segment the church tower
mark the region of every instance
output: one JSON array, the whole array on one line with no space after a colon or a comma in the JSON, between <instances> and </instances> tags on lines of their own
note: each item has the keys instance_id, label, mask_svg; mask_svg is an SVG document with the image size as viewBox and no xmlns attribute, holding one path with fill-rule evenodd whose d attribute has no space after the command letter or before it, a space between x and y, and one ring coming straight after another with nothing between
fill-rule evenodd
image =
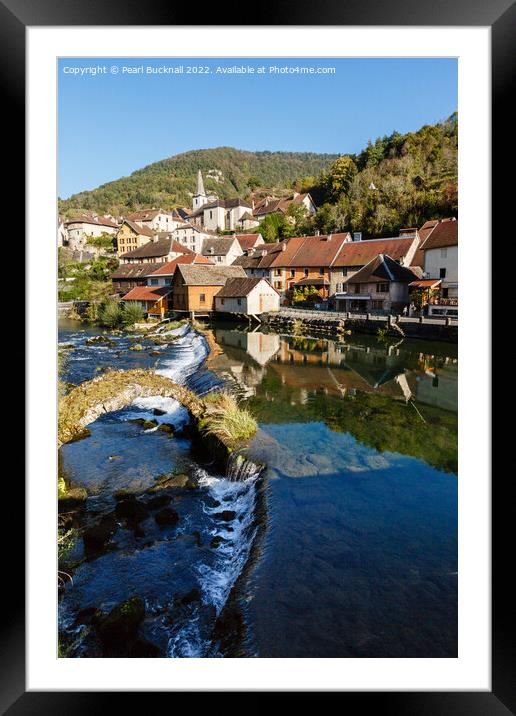
<instances>
[{"instance_id":1,"label":"church tower","mask_svg":"<svg viewBox=\"0 0 516 716\"><path fill-rule=\"evenodd\" d=\"M208 198L205 192L201 170L199 168L197 176L197 182L196 193L194 194L192 203L194 211L198 209L202 206L208 203Z\"/></svg>"}]
</instances>

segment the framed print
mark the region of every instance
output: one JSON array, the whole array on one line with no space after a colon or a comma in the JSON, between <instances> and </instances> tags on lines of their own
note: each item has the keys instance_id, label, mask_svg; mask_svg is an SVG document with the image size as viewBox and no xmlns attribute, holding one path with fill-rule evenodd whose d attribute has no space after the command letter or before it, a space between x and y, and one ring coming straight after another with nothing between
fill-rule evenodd
<instances>
[{"instance_id":1,"label":"framed print","mask_svg":"<svg viewBox=\"0 0 516 716\"><path fill-rule=\"evenodd\" d=\"M26 571L13 572L4 628L3 710L7 713L81 713L108 706L125 691L167 698L167 691L335 691L394 713L506 713L515 708L506 570L499 563L508 535L503 484L492 491L490 434L491 216L502 216L509 186L498 181L491 196L491 167L501 163L489 137L510 137L508 108L515 10L511 2L442 6L421 2L409 14L401 4L364 3L358 7L297 8L295 17L278 7L273 26L258 6L251 21L227 25L208 8L199 25L184 10L157 3L125 7L4 0L0 5L9 144L26 147L27 367ZM22 216L20 182L8 182L8 203ZM8 485L12 504L21 504L20 487Z\"/></svg>"}]
</instances>

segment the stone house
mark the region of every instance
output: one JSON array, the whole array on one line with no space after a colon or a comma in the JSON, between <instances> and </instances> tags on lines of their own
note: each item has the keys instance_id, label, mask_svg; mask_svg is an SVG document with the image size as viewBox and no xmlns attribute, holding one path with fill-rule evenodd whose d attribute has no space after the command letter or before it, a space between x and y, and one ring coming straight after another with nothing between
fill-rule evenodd
<instances>
[{"instance_id":1,"label":"stone house","mask_svg":"<svg viewBox=\"0 0 516 716\"><path fill-rule=\"evenodd\" d=\"M218 236L213 232L206 229L196 224L189 222L183 222L172 231L172 237L178 241L181 244L187 247L192 251L199 254L202 253L203 246L206 239Z\"/></svg>"},{"instance_id":2,"label":"stone house","mask_svg":"<svg viewBox=\"0 0 516 716\"><path fill-rule=\"evenodd\" d=\"M149 229L154 232L172 232L182 221L175 213L165 211L161 208L153 208L139 211L129 214L126 218L142 227Z\"/></svg>"},{"instance_id":3,"label":"stone house","mask_svg":"<svg viewBox=\"0 0 516 716\"><path fill-rule=\"evenodd\" d=\"M64 228L66 232L66 241L71 250L80 250L84 248L91 237L99 237L105 234L112 236L117 234L119 227L116 221L110 215L100 216L89 212L85 212L76 217L63 222Z\"/></svg>"}]
</instances>

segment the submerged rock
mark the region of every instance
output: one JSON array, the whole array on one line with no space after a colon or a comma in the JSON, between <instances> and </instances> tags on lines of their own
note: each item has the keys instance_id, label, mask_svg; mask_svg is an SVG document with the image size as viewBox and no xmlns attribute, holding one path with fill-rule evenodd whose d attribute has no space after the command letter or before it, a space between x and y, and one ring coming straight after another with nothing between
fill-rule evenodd
<instances>
[{"instance_id":1,"label":"submerged rock","mask_svg":"<svg viewBox=\"0 0 516 716\"><path fill-rule=\"evenodd\" d=\"M153 420L146 420L143 422L143 426L145 430L151 429L157 427L158 424L157 421Z\"/></svg>"},{"instance_id":2,"label":"submerged rock","mask_svg":"<svg viewBox=\"0 0 516 716\"><path fill-rule=\"evenodd\" d=\"M102 550L115 532L116 532L118 526L115 518L113 514L110 514L103 517L98 523L86 527L83 533L83 540L85 548L87 552L97 552Z\"/></svg>"},{"instance_id":3,"label":"submerged rock","mask_svg":"<svg viewBox=\"0 0 516 716\"><path fill-rule=\"evenodd\" d=\"M179 520L178 513L173 509L169 507L165 507L155 514L155 519L156 523L161 526L173 526L177 524Z\"/></svg>"},{"instance_id":4,"label":"submerged rock","mask_svg":"<svg viewBox=\"0 0 516 716\"><path fill-rule=\"evenodd\" d=\"M145 506L134 497L132 498L125 498L119 501L116 506L115 511L117 517L124 519L132 523L138 523L143 521L149 517L149 513Z\"/></svg>"},{"instance_id":5,"label":"submerged rock","mask_svg":"<svg viewBox=\"0 0 516 716\"><path fill-rule=\"evenodd\" d=\"M180 601L181 605L187 605L192 603L201 599L201 594L198 588L194 588L182 597Z\"/></svg>"},{"instance_id":6,"label":"submerged rock","mask_svg":"<svg viewBox=\"0 0 516 716\"><path fill-rule=\"evenodd\" d=\"M97 630L100 637L104 644L111 646L120 647L126 644L128 640L136 637L138 628L145 616L145 606L143 600L138 596L134 596L114 607L108 615L100 619L97 626Z\"/></svg>"},{"instance_id":7,"label":"submerged rock","mask_svg":"<svg viewBox=\"0 0 516 716\"><path fill-rule=\"evenodd\" d=\"M172 497L166 494L161 494L163 495L158 495L147 500L146 504L148 508L152 510L161 508L165 507L172 501Z\"/></svg>"},{"instance_id":8,"label":"submerged rock","mask_svg":"<svg viewBox=\"0 0 516 716\"><path fill-rule=\"evenodd\" d=\"M225 521L229 521L233 520L236 516L236 512L234 511L228 510L224 510L224 511L213 513L212 517Z\"/></svg>"},{"instance_id":9,"label":"submerged rock","mask_svg":"<svg viewBox=\"0 0 516 716\"><path fill-rule=\"evenodd\" d=\"M173 434L174 432L174 426L170 424L166 423L163 423L159 425L158 430L162 432L164 432L168 434Z\"/></svg>"}]
</instances>

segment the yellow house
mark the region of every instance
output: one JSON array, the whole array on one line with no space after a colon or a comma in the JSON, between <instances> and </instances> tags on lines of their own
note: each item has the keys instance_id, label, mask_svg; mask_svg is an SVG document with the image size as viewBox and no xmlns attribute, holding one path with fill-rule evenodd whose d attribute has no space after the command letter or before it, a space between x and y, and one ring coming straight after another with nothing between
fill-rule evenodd
<instances>
[{"instance_id":1,"label":"yellow house","mask_svg":"<svg viewBox=\"0 0 516 716\"><path fill-rule=\"evenodd\" d=\"M124 254L139 248L152 240L154 233L151 229L139 225L132 221L125 219L122 224L117 234L117 253L119 257Z\"/></svg>"}]
</instances>

